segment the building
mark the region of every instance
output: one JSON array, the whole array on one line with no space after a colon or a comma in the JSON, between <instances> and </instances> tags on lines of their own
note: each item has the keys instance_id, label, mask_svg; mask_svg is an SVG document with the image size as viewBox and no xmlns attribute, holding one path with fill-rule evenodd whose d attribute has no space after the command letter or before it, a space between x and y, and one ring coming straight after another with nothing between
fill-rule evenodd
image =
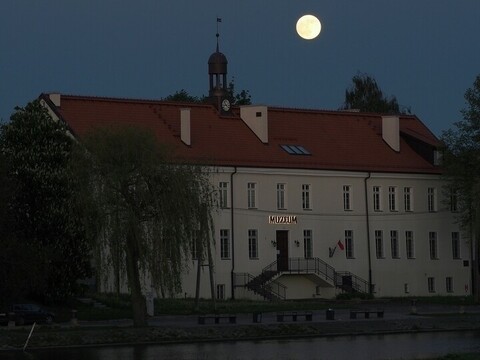
<instances>
[{"instance_id":1,"label":"building","mask_svg":"<svg viewBox=\"0 0 480 360\"><path fill-rule=\"evenodd\" d=\"M471 254L469 242L463 237L455 218L455 203L444 188L437 149L440 142L416 116L395 116L343 111L305 110L263 106L231 106L226 87L227 59L218 49L209 58L209 104L185 104L161 101L120 99L50 94L40 96L54 118L65 121L75 136L81 136L96 125L137 124L152 129L160 141L174 147L176 156L208 165L213 169L212 182L218 187L221 208L215 219L215 283L218 298L331 298L342 292L371 292L377 297L394 296L465 295L471 293ZM196 260L192 260L191 272L184 275L184 292L178 296L195 296ZM203 286L202 295L209 298L209 286ZM206 270L201 283L209 284Z\"/></svg>"}]
</instances>

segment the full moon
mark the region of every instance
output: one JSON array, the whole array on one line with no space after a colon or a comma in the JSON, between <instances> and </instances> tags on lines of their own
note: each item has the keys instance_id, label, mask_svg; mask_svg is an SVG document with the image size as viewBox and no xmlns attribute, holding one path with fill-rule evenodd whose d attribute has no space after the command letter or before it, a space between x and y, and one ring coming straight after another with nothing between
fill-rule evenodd
<instances>
[{"instance_id":1,"label":"full moon","mask_svg":"<svg viewBox=\"0 0 480 360\"><path fill-rule=\"evenodd\" d=\"M297 22L296 26L296 30L299 36L307 40L311 40L315 38L320 34L321 28L321 24L318 18L312 15L303 15Z\"/></svg>"}]
</instances>

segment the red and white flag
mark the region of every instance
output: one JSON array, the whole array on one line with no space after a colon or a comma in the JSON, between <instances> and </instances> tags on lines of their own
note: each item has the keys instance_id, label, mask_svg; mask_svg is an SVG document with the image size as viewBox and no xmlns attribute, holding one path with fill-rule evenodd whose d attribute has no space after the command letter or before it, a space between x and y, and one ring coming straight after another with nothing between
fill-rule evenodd
<instances>
[{"instance_id":1,"label":"red and white flag","mask_svg":"<svg viewBox=\"0 0 480 360\"><path fill-rule=\"evenodd\" d=\"M337 244L341 251L342 250L343 252L344 248L344 245L341 241L340 239L337 243Z\"/></svg>"}]
</instances>

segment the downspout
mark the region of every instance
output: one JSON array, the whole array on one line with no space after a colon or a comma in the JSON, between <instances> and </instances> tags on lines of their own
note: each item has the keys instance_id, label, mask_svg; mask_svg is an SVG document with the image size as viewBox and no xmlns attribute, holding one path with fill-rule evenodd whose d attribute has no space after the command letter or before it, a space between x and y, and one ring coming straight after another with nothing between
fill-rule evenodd
<instances>
[{"instance_id":1,"label":"downspout","mask_svg":"<svg viewBox=\"0 0 480 360\"><path fill-rule=\"evenodd\" d=\"M235 262L235 258L234 225L234 187L233 178L234 176L237 172L237 168L235 165L234 170L231 174L230 179L230 188L231 210L231 231L232 247L231 254L232 258L231 279L231 297L233 301L235 299L234 278Z\"/></svg>"},{"instance_id":2,"label":"downspout","mask_svg":"<svg viewBox=\"0 0 480 360\"><path fill-rule=\"evenodd\" d=\"M369 215L368 188L367 183L370 178L371 178L371 174L372 173L368 172L368 176L364 180L365 196L366 218L366 225L367 241L368 253L367 251L368 257L368 276L369 288L368 290L370 295L372 295L372 274L371 257L370 234L370 222Z\"/></svg>"}]
</instances>

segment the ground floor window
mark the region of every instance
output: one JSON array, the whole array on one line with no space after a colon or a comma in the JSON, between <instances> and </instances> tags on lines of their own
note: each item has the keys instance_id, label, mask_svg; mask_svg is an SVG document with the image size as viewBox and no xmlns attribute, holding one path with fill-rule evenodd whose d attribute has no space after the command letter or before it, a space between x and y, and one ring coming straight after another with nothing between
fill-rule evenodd
<instances>
[{"instance_id":1,"label":"ground floor window","mask_svg":"<svg viewBox=\"0 0 480 360\"><path fill-rule=\"evenodd\" d=\"M308 259L313 257L313 247L312 234L312 230L304 230L304 258Z\"/></svg>"},{"instance_id":2,"label":"ground floor window","mask_svg":"<svg viewBox=\"0 0 480 360\"><path fill-rule=\"evenodd\" d=\"M224 300L225 298L225 285L223 284L217 284L216 290L217 290L216 294L216 298L219 300Z\"/></svg>"},{"instance_id":3,"label":"ground floor window","mask_svg":"<svg viewBox=\"0 0 480 360\"><path fill-rule=\"evenodd\" d=\"M344 237L345 243L345 250L346 258L354 258L354 248L353 231L351 230L345 230L345 239Z\"/></svg>"},{"instance_id":4,"label":"ground floor window","mask_svg":"<svg viewBox=\"0 0 480 360\"><path fill-rule=\"evenodd\" d=\"M252 259L258 259L258 231L255 229L249 229L248 232L248 236L249 254L249 258Z\"/></svg>"},{"instance_id":5,"label":"ground floor window","mask_svg":"<svg viewBox=\"0 0 480 360\"><path fill-rule=\"evenodd\" d=\"M230 241L229 230L227 229L221 229L220 232L220 246L221 258L224 259L229 259L230 257Z\"/></svg>"},{"instance_id":6,"label":"ground floor window","mask_svg":"<svg viewBox=\"0 0 480 360\"><path fill-rule=\"evenodd\" d=\"M435 291L435 278L433 277L428 277L427 281L428 285L428 292L430 293L434 293Z\"/></svg>"},{"instance_id":7,"label":"ground floor window","mask_svg":"<svg viewBox=\"0 0 480 360\"><path fill-rule=\"evenodd\" d=\"M408 259L412 259L415 258L414 243L413 231L407 231L405 232L406 244L406 255Z\"/></svg>"},{"instance_id":8,"label":"ground floor window","mask_svg":"<svg viewBox=\"0 0 480 360\"><path fill-rule=\"evenodd\" d=\"M407 294L409 293L409 285L408 283L404 283L404 293Z\"/></svg>"},{"instance_id":9,"label":"ground floor window","mask_svg":"<svg viewBox=\"0 0 480 360\"><path fill-rule=\"evenodd\" d=\"M451 277L446 277L446 292L449 293L453 293L453 278Z\"/></svg>"},{"instance_id":10,"label":"ground floor window","mask_svg":"<svg viewBox=\"0 0 480 360\"><path fill-rule=\"evenodd\" d=\"M398 231L394 230L392 230L391 232L390 230L391 248L391 255L393 259L397 259L400 257L399 252L398 233Z\"/></svg>"},{"instance_id":11,"label":"ground floor window","mask_svg":"<svg viewBox=\"0 0 480 360\"><path fill-rule=\"evenodd\" d=\"M384 252L383 235L383 231L379 230L375 230L375 236L376 252L376 256L379 260L380 259L384 258Z\"/></svg>"}]
</instances>

